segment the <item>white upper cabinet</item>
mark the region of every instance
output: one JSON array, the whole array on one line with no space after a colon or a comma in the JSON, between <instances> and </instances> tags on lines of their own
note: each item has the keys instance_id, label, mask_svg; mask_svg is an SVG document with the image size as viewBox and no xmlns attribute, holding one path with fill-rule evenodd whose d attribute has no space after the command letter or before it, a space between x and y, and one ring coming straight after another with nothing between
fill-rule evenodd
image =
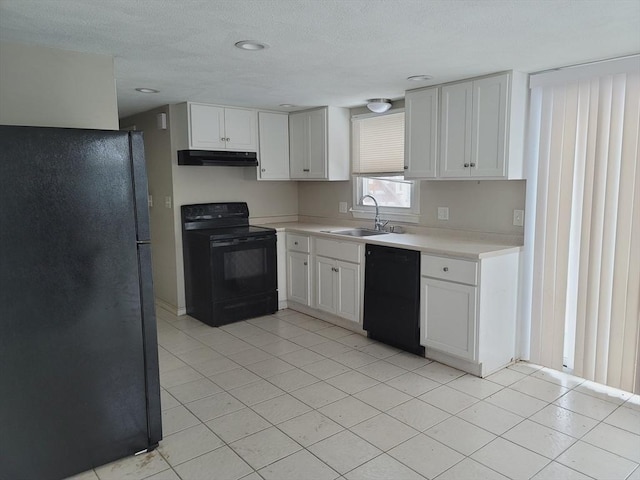
<instances>
[{"instance_id":1,"label":"white upper cabinet","mask_svg":"<svg viewBox=\"0 0 640 480\"><path fill-rule=\"evenodd\" d=\"M526 108L528 96L527 75L519 72L509 72L495 75L406 92L405 101L406 128L405 137L405 178L464 179L523 179L523 167Z\"/></svg>"},{"instance_id":2,"label":"white upper cabinet","mask_svg":"<svg viewBox=\"0 0 640 480\"><path fill-rule=\"evenodd\" d=\"M181 140L179 149L218 150L245 151L257 151L257 115L256 110L226 107L188 102L176 106L175 110L178 128L183 130L178 135Z\"/></svg>"},{"instance_id":3,"label":"white upper cabinet","mask_svg":"<svg viewBox=\"0 0 640 480\"><path fill-rule=\"evenodd\" d=\"M349 180L350 152L349 145L350 123L350 114L348 108L324 107L319 109L289 114L290 178L298 180Z\"/></svg>"},{"instance_id":4,"label":"white upper cabinet","mask_svg":"<svg viewBox=\"0 0 640 480\"><path fill-rule=\"evenodd\" d=\"M224 108L197 104L189 104L189 146L194 149L217 150L226 149L224 117Z\"/></svg>"},{"instance_id":5,"label":"white upper cabinet","mask_svg":"<svg viewBox=\"0 0 640 480\"><path fill-rule=\"evenodd\" d=\"M438 87L425 89L406 92L405 101L405 162L404 169L406 178L436 178L437 149L438 137Z\"/></svg>"},{"instance_id":6,"label":"white upper cabinet","mask_svg":"<svg viewBox=\"0 0 640 480\"><path fill-rule=\"evenodd\" d=\"M257 124L256 111L247 109L224 108L226 148L230 150L247 151L257 151Z\"/></svg>"},{"instance_id":7,"label":"white upper cabinet","mask_svg":"<svg viewBox=\"0 0 640 480\"><path fill-rule=\"evenodd\" d=\"M458 177L469 176L471 158L472 102L472 82L442 86L442 110L440 122L440 157L439 172L441 177Z\"/></svg>"},{"instance_id":8,"label":"white upper cabinet","mask_svg":"<svg viewBox=\"0 0 640 480\"><path fill-rule=\"evenodd\" d=\"M441 86L441 99L439 169L438 176L442 178L468 178L511 179L522 178L522 171L524 151L524 126L526 111L526 75L516 72L513 72Z\"/></svg>"},{"instance_id":9,"label":"white upper cabinet","mask_svg":"<svg viewBox=\"0 0 640 480\"><path fill-rule=\"evenodd\" d=\"M470 165L470 175L476 177L501 177L506 176L506 157L507 153L506 132L506 120L508 104L509 75L505 74L500 76L481 79L473 82L473 115L471 137L472 153Z\"/></svg>"},{"instance_id":10,"label":"white upper cabinet","mask_svg":"<svg viewBox=\"0 0 640 480\"><path fill-rule=\"evenodd\" d=\"M259 156L258 179L263 180L287 180L290 178L289 169L289 125L288 114L284 113L258 112Z\"/></svg>"}]
</instances>

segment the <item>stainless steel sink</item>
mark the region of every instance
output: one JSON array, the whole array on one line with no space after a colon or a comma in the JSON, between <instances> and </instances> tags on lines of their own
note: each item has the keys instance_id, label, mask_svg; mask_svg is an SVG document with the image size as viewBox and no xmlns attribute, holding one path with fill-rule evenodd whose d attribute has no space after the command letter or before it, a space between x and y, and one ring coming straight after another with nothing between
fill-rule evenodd
<instances>
[{"instance_id":1,"label":"stainless steel sink","mask_svg":"<svg viewBox=\"0 0 640 480\"><path fill-rule=\"evenodd\" d=\"M357 237L365 237L377 235L387 234L389 232L379 231L363 228L352 228L353 229L323 231L326 233L329 233L348 236Z\"/></svg>"}]
</instances>

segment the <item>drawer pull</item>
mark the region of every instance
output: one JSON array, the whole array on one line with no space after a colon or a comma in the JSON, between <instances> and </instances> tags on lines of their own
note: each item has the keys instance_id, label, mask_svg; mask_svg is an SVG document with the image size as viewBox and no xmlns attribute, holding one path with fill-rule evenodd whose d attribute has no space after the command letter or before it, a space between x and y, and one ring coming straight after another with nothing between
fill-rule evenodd
<instances>
[{"instance_id":1,"label":"drawer pull","mask_svg":"<svg viewBox=\"0 0 640 480\"><path fill-rule=\"evenodd\" d=\"M296 241L294 241L294 245L298 245L298 242Z\"/></svg>"},{"instance_id":2,"label":"drawer pull","mask_svg":"<svg viewBox=\"0 0 640 480\"><path fill-rule=\"evenodd\" d=\"M449 270L449 268L448 267L444 267L443 270L444 272L448 272Z\"/></svg>"},{"instance_id":3,"label":"drawer pull","mask_svg":"<svg viewBox=\"0 0 640 480\"><path fill-rule=\"evenodd\" d=\"M307 266L308 264L307 260L306 262L305 260L303 263L304 266Z\"/></svg>"}]
</instances>

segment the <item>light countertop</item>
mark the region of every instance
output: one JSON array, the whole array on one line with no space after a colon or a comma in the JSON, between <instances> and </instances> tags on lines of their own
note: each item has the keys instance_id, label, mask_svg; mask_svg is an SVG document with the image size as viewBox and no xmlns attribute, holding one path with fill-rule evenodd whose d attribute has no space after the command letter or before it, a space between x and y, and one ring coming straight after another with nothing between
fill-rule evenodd
<instances>
[{"instance_id":1,"label":"light countertop","mask_svg":"<svg viewBox=\"0 0 640 480\"><path fill-rule=\"evenodd\" d=\"M474 234L463 232L440 233L436 235L424 233L390 233L365 237L354 237L325 232L329 230L344 230L350 228L343 225L338 225L294 222L287 222L283 223L272 223L263 225L281 231L311 234L342 241L365 243L415 250L428 254L458 257L476 260L489 257L521 252L522 246L500 244L481 234Z\"/></svg>"}]
</instances>

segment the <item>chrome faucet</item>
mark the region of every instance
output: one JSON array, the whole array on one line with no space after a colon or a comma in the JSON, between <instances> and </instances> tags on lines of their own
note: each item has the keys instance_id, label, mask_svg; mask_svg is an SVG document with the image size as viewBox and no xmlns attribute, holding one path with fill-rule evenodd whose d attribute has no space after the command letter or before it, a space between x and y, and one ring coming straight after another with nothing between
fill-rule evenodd
<instances>
[{"instance_id":1,"label":"chrome faucet","mask_svg":"<svg viewBox=\"0 0 640 480\"><path fill-rule=\"evenodd\" d=\"M383 222L380 220L379 211L379 206L377 200L371 195L368 194L363 196L360 200L364 206L363 202L365 198L369 198L372 199L375 205L374 230L378 231L382 231L384 226L389 222Z\"/></svg>"}]
</instances>

